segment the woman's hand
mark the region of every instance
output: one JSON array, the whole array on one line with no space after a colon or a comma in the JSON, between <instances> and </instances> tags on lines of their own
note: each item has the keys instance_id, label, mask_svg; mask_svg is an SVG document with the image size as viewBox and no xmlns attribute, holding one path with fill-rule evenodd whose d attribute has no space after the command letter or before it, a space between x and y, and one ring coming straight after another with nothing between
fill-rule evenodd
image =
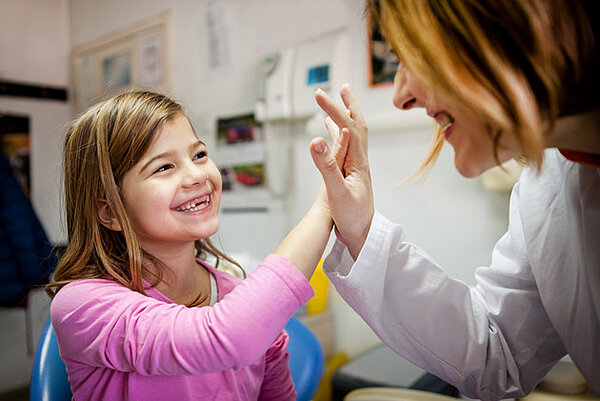
<instances>
[{"instance_id":1,"label":"woman's hand","mask_svg":"<svg viewBox=\"0 0 600 401\"><path fill-rule=\"evenodd\" d=\"M320 189L312 205L306 214L296 226L287 235L274 252L283 256L292 263L304 274L306 278L310 279L318 262L322 256L330 235L333 224L326 189L324 184ZM316 152L327 154L333 161L336 170L338 170L336 163L342 164L347 152L349 135L335 136L332 152L328 150L327 144L322 138L320 143L311 145L311 149L317 146Z\"/></svg>"},{"instance_id":2,"label":"woman's hand","mask_svg":"<svg viewBox=\"0 0 600 401\"><path fill-rule=\"evenodd\" d=\"M311 155L316 166L322 175L326 188L330 211L340 239L347 247L352 257L356 260L366 240L374 213L372 186L367 152L368 142L367 134L368 128L350 86L345 83L339 91L346 110L335 103L325 92L318 90L314 97L319 105L329 116L326 122L327 129L333 140L334 146L334 153L330 152L323 138L315 138L310 145Z\"/></svg>"}]
</instances>

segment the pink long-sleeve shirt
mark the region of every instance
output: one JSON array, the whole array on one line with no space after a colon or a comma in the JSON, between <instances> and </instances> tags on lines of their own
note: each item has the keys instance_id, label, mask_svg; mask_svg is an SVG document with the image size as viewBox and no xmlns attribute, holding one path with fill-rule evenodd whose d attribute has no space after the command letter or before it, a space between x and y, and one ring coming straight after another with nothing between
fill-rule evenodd
<instances>
[{"instance_id":1,"label":"pink long-sleeve shirt","mask_svg":"<svg viewBox=\"0 0 600 401\"><path fill-rule=\"evenodd\" d=\"M294 312L312 296L313 292L306 278L285 258L272 253L244 281L205 265L217 280L218 302L211 307L189 308L175 303L155 289L149 289L146 296L108 280L96 279L78 280L63 287L54 298L51 307L51 316L61 355L66 364L74 399L91 400L294 400L295 394L289 370L287 348L288 337L283 328Z\"/></svg>"}]
</instances>

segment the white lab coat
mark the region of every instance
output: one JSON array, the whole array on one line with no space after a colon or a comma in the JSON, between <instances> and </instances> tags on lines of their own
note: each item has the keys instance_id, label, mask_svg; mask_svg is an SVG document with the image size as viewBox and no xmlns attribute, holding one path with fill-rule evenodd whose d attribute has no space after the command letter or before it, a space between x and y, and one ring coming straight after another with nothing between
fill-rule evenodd
<instances>
[{"instance_id":1,"label":"white lab coat","mask_svg":"<svg viewBox=\"0 0 600 401\"><path fill-rule=\"evenodd\" d=\"M567 161L556 149L545 151L545 161L540 175L532 168L526 168L511 194L509 229L494 247L491 266L476 269L477 286L471 287L450 277L420 248L406 241L402 228L376 212L367 240L356 262L338 239L324 264L324 269L340 294L362 317L388 346L407 359L458 387L466 396L488 400L519 396L531 391L553 365L568 352L595 392L600 395L600 169Z\"/></svg>"}]
</instances>

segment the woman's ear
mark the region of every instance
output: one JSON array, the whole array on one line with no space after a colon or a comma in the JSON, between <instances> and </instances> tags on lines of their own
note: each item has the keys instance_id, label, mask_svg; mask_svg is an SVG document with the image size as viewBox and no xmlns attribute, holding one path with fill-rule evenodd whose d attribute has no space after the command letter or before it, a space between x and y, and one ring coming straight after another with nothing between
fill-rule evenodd
<instances>
[{"instance_id":1,"label":"woman's ear","mask_svg":"<svg viewBox=\"0 0 600 401\"><path fill-rule=\"evenodd\" d=\"M116 231L123 231L117 219L109 205L107 201L103 199L99 199L96 203L97 203L97 213L99 222L105 227L111 230Z\"/></svg>"}]
</instances>

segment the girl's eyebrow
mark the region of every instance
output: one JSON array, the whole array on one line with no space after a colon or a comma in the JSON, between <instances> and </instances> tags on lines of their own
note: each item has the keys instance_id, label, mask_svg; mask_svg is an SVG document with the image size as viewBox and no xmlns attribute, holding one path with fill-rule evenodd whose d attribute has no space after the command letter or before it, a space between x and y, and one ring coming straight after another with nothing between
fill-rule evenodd
<instances>
[{"instance_id":1,"label":"girl's eyebrow","mask_svg":"<svg viewBox=\"0 0 600 401\"><path fill-rule=\"evenodd\" d=\"M147 161L140 170L140 173L146 170L149 165L158 159L167 158L173 154L175 152L171 151L167 151L165 152L164 152L154 156Z\"/></svg>"},{"instance_id":2,"label":"girl's eyebrow","mask_svg":"<svg viewBox=\"0 0 600 401\"><path fill-rule=\"evenodd\" d=\"M147 161L140 170L140 172L141 172L145 171L148 166L153 162L156 160L164 158L168 158L168 157L173 155L175 153L172 151L167 151L165 152L164 152L154 156ZM191 151L197 148L202 146L206 146L204 142L200 140L198 140L189 145L189 150Z\"/></svg>"},{"instance_id":3,"label":"girl's eyebrow","mask_svg":"<svg viewBox=\"0 0 600 401\"><path fill-rule=\"evenodd\" d=\"M202 146L206 146L204 142L201 140L197 140L196 142L190 145L190 149L194 149L194 148Z\"/></svg>"}]
</instances>

